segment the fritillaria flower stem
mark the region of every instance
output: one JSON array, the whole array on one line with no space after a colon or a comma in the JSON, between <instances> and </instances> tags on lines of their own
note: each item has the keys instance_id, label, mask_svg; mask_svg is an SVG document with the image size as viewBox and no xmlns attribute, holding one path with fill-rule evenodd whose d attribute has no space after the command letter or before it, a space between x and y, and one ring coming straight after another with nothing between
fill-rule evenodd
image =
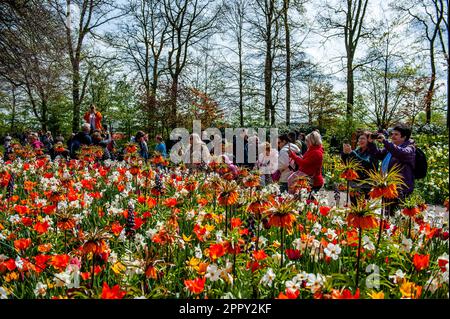
<instances>
[{"instance_id":1,"label":"fritillaria flower stem","mask_svg":"<svg viewBox=\"0 0 450 319\"><path fill-rule=\"evenodd\" d=\"M233 274L235 278L236 276L236 248L233 244Z\"/></svg>"},{"instance_id":2,"label":"fritillaria flower stem","mask_svg":"<svg viewBox=\"0 0 450 319\"><path fill-rule=\"evenodd\" d=\"M349 205L349 190L350 192L349 184L349 180L347 180L347 184L346 199L346 204L348 208Z\"/></svg>"},{"instance_id":3,"label":"fritillaria flower stem","mask_svg":"<svg viewBox=\"0 0 450 319\"><path fill-rule=\"evenodd\" d=\"M412 220L411 215L409 218L408 234L408 238L411 238L411 234Z\"/></svg>"},{"instance_id":4,"label":"fritillaria flower stem","mask_svg":"<svg viewBox=\"0 0 450 319\"><path fill-rule=\"evenodd\" d=\"M225 236L227 236L228 228L228 206L229 205L225 206Z\"/></svg>"},{"instance_id":5,"label":"fritillaria flower stem","mask_svg":"<svg viewBox=\"0 0 450 319\"><path fill-rule=\"evenodd\" d=\"M281 243L281 262L280 266L282 269L283 265L284 248L284 229L285 228L281 227L281 235L280 233L281 241L280 239Z\"/></svg>"},{"instance_id":6,"label":"fritillaria flower stem","mask_svg":"<svg viewBox=\"0 0 450 319\"><path fill-rule=\"evenodd\" d=\"M381 239L383 227L384 227L384 222L385 204L384 199L382 199L382 206L381 211L380 222L378 236L376 247L376 251L378 251L379 244Z\"/></svg>"},{"instance_id":7,"label":"fritillaria flower stem","mask_svg":"<svg viewBox=\"0 0 450 319\"><path fill-rule=\"evenodd\" d=\"M95 288L94 287L94 283L95 267L95 255L96 254L92 253L92 262L91 279L91 289Z\"/></svg>"},{"instance_id":8,"label":"fritillaria flower stem","mask_svg":"<svg viewBox=\"0 0 450 319\"><path fill-rule=\"evenodd\" d=\"M255 250L258 251L259 242L260 232L260 225L261 221L260 219L260 215L258 215L258 217L255 224L256 224L256 233L257 231L256 241Z\"/></svg>"},{"instance_id":9,"label":"fritillaria flower stem","mask_svg":"<svg viewBox=\"0 0 450 319\"><path fill-rule=\"evenodd\" d=\"M64 233L64 237L65 251L67 255L67 231L65 228Z\"/></svg>"},{"instance_id":10,"label":"fritillaria flower stem","mask_svg":"<svg viewBox=\"0 0 450 319\"><path fill-rule=\"evenodd\" d=\"M361 249L362 235L362 231L361 227L359 227L359 231L358 248L357 259L356 276L356 289L358 289L359 285L359 273L360 265Z\"/></svg>"}]
</instances>

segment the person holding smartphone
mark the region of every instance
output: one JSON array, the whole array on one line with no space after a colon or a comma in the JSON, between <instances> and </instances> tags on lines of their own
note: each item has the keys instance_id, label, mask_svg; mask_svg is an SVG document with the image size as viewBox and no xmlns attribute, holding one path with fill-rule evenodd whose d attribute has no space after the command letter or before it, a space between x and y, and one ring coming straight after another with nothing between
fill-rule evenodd
<instances>
[{"instance_id":1,"label":"person holding smartphone","mask_svg":"<svg viewBox=\"0 0 450 319\"><path fill-rule=\"evenodd\" d=\"M289 152L289 156L298 166L298 170L299 170L309 176L312 180L312 192L317 192L321 189L324 184L324 180L322 174L323 155L324 151L322 144L322 139L320 134L318 131L314 131L306 136L307 151L302 157L298 156L295 152L291 151Z\"/></svg>"},{"instance_id":2,"label":"person holding smartphone","mask_svg":"<svg viewBox=\"0 0 450 319\"><path fill-rule=\"evenodd\" d=\"M378 168L378 160L373 156L369 153L368 144L368 140L372 132L364 131L366 132L360 132L357 136L357 148L353 150L349 142L344 141L343 148L341 155L341 159L346 162L352 159L356 160L362 167L363 169L357 171L359 177L357 181L351 181L349 186L366 199L368 199L368 195L372 187L364 181L368 178L367 171L375 169L376 171ZM353 191L350 195L350 200L353 205L355 205L357 201L357 197Z\"/></svg>"},{"instance_id":3,"label":"person holding smartphone","mask_svg":"<svg viewBox=\"0 0 450 319\"><path fill-rule=\"evenodd\" d=\"M398 198L392 200L387 204L389 214L393 216L401 201L413 192L414 188L414 182L415 156L416 147L414 140L411 139L411 129L407 126L403 124L399 124L394 127L390 133L390 141L387 140L383 134L377 134L368 138L368 149L370 155L377 159L382 160L381 169L383 173L387 174L392 168L396 164L400 166L400 175L405 185L399 185L398 191L399 195ZM375 140L383 145L383 148L378 148L374 142Z\"/></svg>"}]
</instances>

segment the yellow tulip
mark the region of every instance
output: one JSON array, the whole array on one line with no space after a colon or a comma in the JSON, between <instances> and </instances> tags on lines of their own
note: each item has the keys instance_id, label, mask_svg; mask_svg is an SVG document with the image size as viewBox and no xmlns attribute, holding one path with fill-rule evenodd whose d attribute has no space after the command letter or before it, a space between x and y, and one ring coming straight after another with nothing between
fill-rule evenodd
<instances>
[{"instance_id":1,"label":"yellow tulip","mask_svg":"<svg viewBox=\"0 0 450 319\"><path fill-rule=\"evenodd\" d=\"M111 268L115 274L121 274L124 270L125 272L126 268L122 263L118 262L116 262Z\"/></svg>"},{"instance_id":2,"label":"yellow tulip","mask_svg":"<svg viewBox=\"0 0 450 319\"><path fill-rule=\"evenodd\" d=\"M192 235L188 236L188 237L184 234L182 234L182 237L185 242L190 242L192 239Z\"/></svg>"},{"instance_id":3,"label":"yellow tulip","mask_svg":"<svg viewBox=\"0 0 450 319\"><path fill-rule=\"evenodd\" d=\"M371 299L384 299L384 292L382 291L379 292L373 291L369 295Z\"/></svg>"}]
</instances>

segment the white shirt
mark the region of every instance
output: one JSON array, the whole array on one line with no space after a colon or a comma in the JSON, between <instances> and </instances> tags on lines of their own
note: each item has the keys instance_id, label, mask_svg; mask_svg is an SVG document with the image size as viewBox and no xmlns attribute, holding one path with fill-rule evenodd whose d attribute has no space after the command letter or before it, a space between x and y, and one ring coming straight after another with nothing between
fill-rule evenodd
<instances>
[{"instance_id":1,"label":"white shirt","mask_svg":"<svg viewBox=\"0 0 450 319\"><path fill-rule=\"evenodd\" d=\"M292 143L288 143L280 150L278 162L278 168L281 172L280 182L283 183L287 183L288 178L292 173L293 171L288 167L294 168L295 166L295 161L290 158L289 155L289 149L293 151L294 152L300 152L300 150L297 145L296 145Z\"/></svg>"},{"instance_id":2,"label":"white shirt","mask_svg":"<svg viewBox=\"0 0 450 319\"><path fill-rule=\"evenodd\" d=\"M278 168L278 152L274 149L271 148L268 156L265 151L261 152L259 155L257 164L262 175L263 174L273 174Z\"/></svg>"}]
</instances>

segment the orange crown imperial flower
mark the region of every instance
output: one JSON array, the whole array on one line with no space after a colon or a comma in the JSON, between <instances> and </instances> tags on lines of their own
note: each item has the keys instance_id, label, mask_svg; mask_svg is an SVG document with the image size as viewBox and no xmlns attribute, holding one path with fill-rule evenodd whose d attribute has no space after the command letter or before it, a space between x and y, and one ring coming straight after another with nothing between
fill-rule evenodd
<instances>
[{"instance_id":1,"label":"orange crown imperial flower","mask_svg":"<svg viewBox=\"0 0 450 319\"><path fill-rule=\"evenodd\" d=\"M355 180L359 178L359 176L357 172L355 170L351 169L348 169L341 173L340 177L345 179L349 181Z\"/></svg>"},{"instance_id":2,"label":"orange crown imperial flower","mask_svg":"<svg viewBox=\"0 0 450 319\"><path fill-rule=\"evenodd\" d=\"M296 219L297 212L295 208L295 204L294 200L290 199L283 200L275 200L271 207L267 209L265 213L268 218L268 224L271 226L285 228L291 228L293 224Z\"/></svg>"},{"instance_id":3,"label":"orange crown imperial flower","mask_svg":"<svg viewBox=\"0 0 450 319\"><path fill-rule=\"evenodd\" d=\"M381 171L382 170L377 171L373 170L367 172L368 176L367 183L373 187L369 194L372 199L374 199L382 197L388 199L393 199L398 197L398 187L405 186L402 176L400 173L401 167L397 164L391 168L387 174Z\"/></svg>"},{"instance_id":4,"label":"orange crown imperial flower","mask_svg":"<svg viewBox=\"0 0 450 319\"><path fill-rule=\"evenodd\" d=\"M378 221L374 214L376 209L379 208L378 203L374 202L367 202L364 200L358 200L356 205L352 205L349 213L347 217L347 221L348 225L357 228L366 229L370 229L374 228L378 226Z\"/></svg>"},{"instance_id":5,"label":"orange crown imperial flower","mask_svg":"<svg viewBox=\"0 0 450 319\"><path fill-rule=\"evenodd\" d=\"M223 185L220 193L218 199L220 205L225 206L234 205L237 201L238 199L237 184L233 181L229 183L226 183Z\"/></svg>"}]
</instances>

